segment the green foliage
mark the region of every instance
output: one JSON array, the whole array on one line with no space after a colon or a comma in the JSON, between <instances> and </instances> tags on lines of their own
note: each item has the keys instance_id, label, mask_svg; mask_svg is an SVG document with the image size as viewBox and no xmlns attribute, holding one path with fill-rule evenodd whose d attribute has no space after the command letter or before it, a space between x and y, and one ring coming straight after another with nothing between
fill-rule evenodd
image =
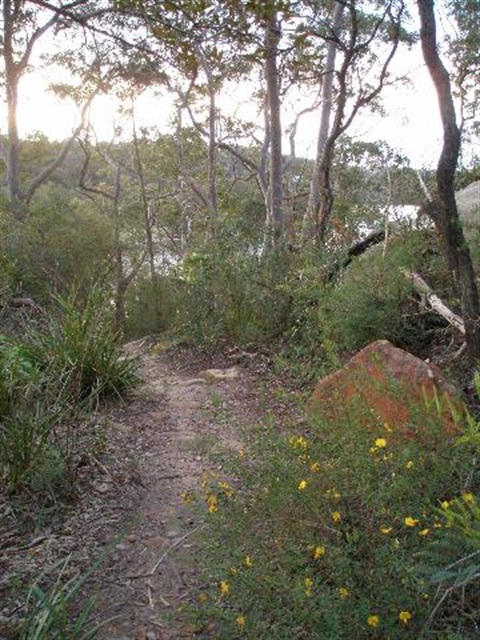
<instances>
[{"instance_id":1,"label":"green foliage","mask_svg":"<svg viewBox=\"0 0 480 640\"><path fill-rule=\"evenodd\" d=\"M94 604L93 598L88 600L74 621L71 620L71 607L75 602L79 590L85 581L85 576L74 577L64 582L63 578L68 566L68 559L58 563L53 572L58 569L58 573L56 581L48 591L44 591L37 583L32 586L28 594L27 607L30 613L20 633L20 640L91 640L97 636L99 625L87 624Z\"/></svg>"},{"instance_id":2,"label":"green foliage","mask_svg":"<svg viewBox=\"0 0 480 640\"><path fill-rule=\"evenodd\" d=\"M48 587L43 586L52 577L45 573L41 574L29 590L26 603L27 616L21 627L19 640L92 640L97 637L101 628L108 623L109 619L96 623L91 621L93 609L95 602L93 597L86 599L82 607L78 606L82 590L86 582L101 565L115 546L128 533L128 528L123 528L110 542L102 553L88 570L84 573L67 578L70 558L62 559L54 565L49 573L56 576L55 581L50 583Z\"/></svg>"},{"instance_id":3,"label":"green foliage","mask_svg":"<svg viewBox=\"0 0 480 640\"><path fill-rule=\"evenodd\" d=\"M157 275L154 281L149 278L138 279L133 286L128 289L126 302L127 314L127 324L126 333L128 337L135 338L151 334L157 334L171 328L176 320L175 292L178 284L173 277Z\"/></svg>"},{"instance_id":4,"label":"green foliage","mask_svg":"<svg viewBox=\"0 0 480 640\"><path fill-rule=\"evenodd\" d=\"M110 221L104 216L93 210L89 205L58 191L53 188L44 190L32 209L30 218L26 223L19 225L13 221L4 219L0 229L0 247L2 254L0 261L0 273L4 272L9 291L18 294L31 296L36 302L48 303L52 290L58 294L65 295L74 287L86 293L91 284L102 277L106 269L106 264L112 245L112 230ZM0 301L2 292L0 288Z\"/></svg>"},{"instance_id":5,"label":"green foliage","mask_svg":"<svg viewBox=\"0 0 480 640\"><path fill-rule=\"evenodd\" d=\"M37 333L32 337L31 346L36 356L66 391L70 402L75 402L91 398L95 403L100 396L108 395L121 396L122 392L131 385L134 379L135 362L119 357L119 344L120 336L115 332L109 304L102 292L92 289L85 303L78 307L75 303L75 297L57 299L59 307L57 315L51 320L49 333L45 334Z\"/></svg>"},{"instance_id":6,"label":"green foliage","mask_svg":"<svg viewBox=\"0 0 480 640\"><path fill-rule=\"evenodd\" d=\"M324 326L325 336L346 351L356 350L376 339L388 339L399 346L418 352L425 343L430 341L429 327L413 321L408 316L408 299L411 294L411 285L402 273L401 269L414 269L419 262L418 257L424 249L422 237L404 233L403 237L393 240L384 257L380 246L350 265L340 282L329 289L325 297L323 309L325 316Z\"/></svg>"},{"instance_id":7,"label":"green foliage","mask_svg":"<svg viewBox=\"0 0 480 640\"><path fill-rule=\"evenodd\" d=\"M51 317L47 331L30 331L21 339L3 339L0 343L0 472L12 493L24 485L47 492L58 490L63 483L67 487L73 479L71 465L74 457L78 452L77 422L82 413L95 405L102 396L113 394L119 396L135 381L135 362L119 357L118 338L113 331L108 304L95 290L82 308L76 308L73 299L57 299L59 308L57 317Z\"/></svg>"},{"instance_id":8,"label":"green foliage","mask_svg":"<svg viewBox=\"0 0 480 640\"><path fill-rule=\"evenodd\" d=\"M450 514L454 504L469 511L476 498L463 489L468 476L473 492L478 485L477 468L472 466L473 455L470 447L454 447L454 437L445 434L435 415L417 427L429 436L417 441L398 436L394 425L379 424L371 417L369 429L360 425L365 418L354 412L337 423L316 423L302 431L280 436L273 428L262 428L243 453L223 470L231 477L228 484L212 476L202 501L209 513L207 525L198 556L206 584L193 615L198 626L198 637L259 638L285 640L292 638L347 639L389 638L393 640L430 637L440 640L455 637L474 640L480 615L473 576L476 569L455 565L462 574L463 600L473 605L458 616L459 601L443 601L444 609L438 610L437 579L431 579L440 558L444 566L455 562L466 547ZM433 612L435 625L430 625Z\"/></svg>"},{"instance_id":9,"label":"green foliage","mask_svg":"<svg viewBox=\"0 0 480 640\"><path fill-rule=\"evenodd\" d=\"M260 257L257 250L231 228L227 228L201 251L193 253L184 260L177 273L180 281L179 316L180 330L192 339L212 341L224 339L240 343L269 340L281 334L288 304L289 294L285 286L288 268L286 255L278 254L267 257Z\"/></svg>"}]
</instances>

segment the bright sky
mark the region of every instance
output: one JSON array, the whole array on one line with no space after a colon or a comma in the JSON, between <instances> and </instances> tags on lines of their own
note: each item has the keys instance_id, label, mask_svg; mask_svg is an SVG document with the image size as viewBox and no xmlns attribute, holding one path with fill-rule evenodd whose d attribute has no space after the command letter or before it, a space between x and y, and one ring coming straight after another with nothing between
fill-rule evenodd
<instances>
[{"instance_id":1,"label":"bright sky","mask_svg":"<svg viewBox=\"0 0 480 640\"><path fill-rule=\"evenodd\" d=\"M435 92L423 62L418 44L411 52L401 52L395 64L394 73L410 76L411 86L402 85L387 88L383 95L387 116L362 115L348 133L370 141L382 139L409 157L414 167L435 166L441 147L441 128ZM20 89L19 124L22 137L39 130L50 138L60 140L69 136L78 118L78 110L72 101L59 99L46 90L50 79L48 70L38 70L23 79ZM157 127L161 132L168 132L170 124L173 100L168 96L154 96L152 92L147 92L136 102L137 126ZM101 96L96 99L91 110L90 118L99 139L112 139L114 126L123 123L117 111L118 103L113 97ZM315 112L302 117L298 128L297 145L297 155L314 156L319 114ZM224 108L232 114L252 120L258 117L248 87L243 91L236 85L230 96L226 95L222 102ZM299 93L289 108L299 110L309 104L310 98ZM131 129L131 124L123 121L127 136ZM1 111L2 121L5 122L5 109L2 104ZM287 113L283 125L289 125ZM285 143L285 153L289 149Z\"/></svg>"}]
</instances>

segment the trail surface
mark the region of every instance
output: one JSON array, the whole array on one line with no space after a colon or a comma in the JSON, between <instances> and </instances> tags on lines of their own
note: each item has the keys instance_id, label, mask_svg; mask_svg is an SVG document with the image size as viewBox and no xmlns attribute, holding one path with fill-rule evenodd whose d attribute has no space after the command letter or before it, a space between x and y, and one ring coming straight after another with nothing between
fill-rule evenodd
<instances>
[{"instance_id":1,"label":"trail surface","mask_svg":"<svg viewBox=\"0 0 480 640\"><path fill-rule=\"evenodd\" d=\"M103 640L179 640L198 637L178 613L182 605L196 602L198 579L195 573L196 536L203 526L201 513L194 512L181 497L185 492L198 491L206 473L222 473L223 456L238 452L247 433L273 415L279 426L292 419L296 411L292 403L286 400L280 381L271 375L268 356L256 353L207 354L185 347L162 351L147 341L130 344L128 350L141 356L141 382L131 393L125 404L103 409L85 425L79 437L92 440L77 464L77 496L67 511L61 509L53 516L34 514L35 524L23 532L18 527L18 520L6 502L0 504L10 536L3 552L0 545L0 569L4 569L4 606L0 605L0 638L8 637L16 613L22 614L26 587L37 580L48 589L62 562L63 579L85 575L102 556L102 564L89 575L78 598L78 607L92 594L95 598L95 620L103 624L99 637ZM18 594L12 586L12 578L19 581ZM220 370L217 374L207 372L212 368Z\"/></svg>"},{"instance_id":2,"label":"trail surface","mask_svg":"<svg viewBox=\"0 0 480 640\"><path fill-rule=\"evenodd\" d=\"M220 356L209 358L189 350L168 353L143 355L142 381L125 409L114 411L111 417L115 434L112 447L128 452L130 468L135 470L136 479L142 488L130 508L134 523L125 538L121 540L108 560L104 574L96 579L96 591L102 591L98 615L104 620L111 617L113 621L104 628L105 636L116 640L169 640L193 637L193 629L179 622L176 613L179 606L194 599L196 580L193 557L195 550L195 535L202 525L181 497L190 490L198 491L206 472L221 472L221 461L215 462L217 454L241 449L243 429L257 425L269 410L272 389L262 382L262 369L266 371L267 363L262 357L244 364ZM217 374L207 372L212 366L218 370ZM118 498L121 505L122 495L120 490Z\"/></svg>"}]
</instances>

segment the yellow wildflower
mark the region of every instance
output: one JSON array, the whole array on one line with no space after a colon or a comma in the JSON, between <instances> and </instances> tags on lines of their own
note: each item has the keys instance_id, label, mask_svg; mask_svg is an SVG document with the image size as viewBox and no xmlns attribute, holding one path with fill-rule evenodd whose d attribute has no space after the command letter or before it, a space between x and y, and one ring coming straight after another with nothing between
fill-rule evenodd
<instances>
[{"instance_id":1,"label":"yellow wildflower","mask_svg":"<svg viewBox=\"0 0 480 640\"><path fill-rule=\"evenodd\" d=\"M236 618L236 623L239 628L242 629L245 627L246 619L243 615L238 615Z\"/></svg>"},{"instance_id":2,"label":"yellow wildflower","mask_svg":"<svg viewBox=\"0 0 480 640\"><path fill-rule=\"evenodd\" d=\"M380 527L380 529L381 533L387 535L391 533L392 531L392 527L388 527L384 525Z\"/></svg>"},{"instance_id":3,"label":"yellow wildflower","mask_svg":"<svg viewBox=\"0 0 480 640\"><path fill-rule=\"evenodd\" d=\"M335 524L337 524L341 522L341 516L340 512L336 511L335 511L330 515L332 515L332 519Z\"/></svg>"},{"instance_id":4,"label":"yellow wildflower","mask_svg":"<svg viewBox=\"0 0 480 640\"><path fill-rule=\"evenodd\" d=\"M312 595L313 579L308 577L304 579L305 593L309 598Z\"/></svg>"},{"instance_id":5,"label":"yellow wildflower","mask_svg":"<svg viewBox=\"0 0 480 640\"><path fill-rule=\"evenodd\" d=\"M384 448L387 446L387 442L386 439L382 438L377 438L375 441L375 446L379 448Z\"/></svg>"},{"instance_id":6,"label":"yellow wildflower","mask_svg":"<svg viewBox=\"0 0 480 640\"><path fill-rule=\"evenodd\" d=\"M408 624L412 617L412 614L408 611L401 611L398 617L401 622L405 624Z\"/></svg>"},{"instance_id":7,"label":"yellow wildflower","mask_svg":"<svg viewBox=\"0 0 480 640\"><path fill-rule=\"evenodd\" d=\"M424 536L428 535L429 531L430 531L429 528L426 528L419 531L419 535Z\"/></svg>"},{"instance_id":8,"label":"yellow wildflower","mask_svg":"<svg viewBox=\"0 0 480 640\"><path fill-rule=\"evenodd\" d=\"M296 437L293 436L289 438L289 442L290 446L294 449L301 449L306 450L308 447L308 443L306 439L302 436Z\"/></svg>"},{"instance_id":9,"label":"yellow wildflower","mask_svg":"<svg viewBox=\"0 0 480 640\"><path fill-rule=\"evenodd\" d=\"M412 469L414 465L414 462L411 460L409 460L406 464L406 468L408 469Z\"/></svg>"},{"instance_id":10,"label":"yellow wildflower","mask_svg":"<svg viewBox=\"0 0 480 640\"><path fill-rule=\"evenodd\" d=\"M344 599L348 597L349 596L349 592L347 588L346 587L342 587L339 589L340 597Z\"/></svg>"},{"instance_id":11,"label":"yellow wildflower","mask_svg":"<svg viewBox=\"0 0 480 640\"><path fill-rule=\"evenodd\" d=\"M449 508L450 504L450 502L446 500L445 500L441 502L441 508L445 510Z\"/></svg>"},{"instance_id":12,"label":"yellow wildflower","mask_svg":"<svg viewBox=\"0 0 480 640\"><path fill-rule=\"evenodd\" d=\"M370 453L373 455L376 455L377 454L379 450L378 447L371 447L370 449Z\"/></svg>"},{"instance_id":13,"label":"yellow wildflower","mask_svg":"<svg viewBox=\"0 0 480 640\"><path fill-rule=\"evenodd\" d=\"M232 566L231 568L230 566L229 573L232 577L233 576L237 575L238 571L236 567Z\"/></svg>"},{"instance_id":14,"label":"yellow wildflower","mask_svg":"<svg viewBox=\"0 0 480 640\"><path fill-rule=\"evenodd\" d=\"M229 594L230 590L230 586L228 582L229 581L220 581L219 586L219 590L222 596L225 596Z\"/></svg>"},{"instance_id":15,"label":"yellow wildflower","mask_svg":"<svg viewBox=\"0 0 480 640\"><path fill-rule=\"evenodd\" d=\"M319 462L313 462L310 466L310 471L314 472L318 472L321 470L321 466Z\"/></svg>"},{"instance_id":16,"label":"yellow wildflower","mask_svg":"<svg viewBox=\"0 0 480 640\"><path fill-rule=\"evenodd\" d=\"M313 552L313 558L314 560L318 560L324 556L326 551L325 546L321 545L317 545L319 546L316 546Z\"/></svg>"},{"instance_id":17,"label":"yellow wildflower","mask_svg":"<svg viewBox=\"0 0 480 640\"><path fill-rule=\"evenodd\" d=\"M394 431L394 428L387 423L383 423L385 424L383 425L386 431L391 433L392 432Z\"/></svg>"},{"instance_id":18,"label":"yellow wildflower","mask_svg":"<svg viewBox=\"0 0 480 640\"><path fill-rule=\"evenodd\" d=\"M470 492L466 492L462 494L462 498L464 502L468 504L472 504L475 502L475 498L473 494Z\"/></svg>"},{"instance_id":19,"label":"yellow wildflower","mask_svg":"<svg viewBox=\"0 0 480 640\"><path fill-rule=\"evenodd\" d=\"M211 493L207 495L206 501L209 513L213 513L217 511L218 511L218 500L216 495L212 493Z\"/></svg>"},{"instance_id":20,"label":"yellow wildflower","mask_svg":"<svg viewBox=\"0 0 480 640\"><path fill-rule=\"evenodd\" d=\"M307 482L305 480L301 480L298 485L298 490L302 491L306 489L307 485Z\"/></svg>"},{"instance_id":21,"label":"yellow wildflower","mask_svg":"<svg viewBox=\"0 0 480 640\"><path fill-rule=\"evenodd\" d=\"M250 568L254 565L254 562L251 556L247 555L246 554L244 561L245 565Z\"/></svg>"},{"instance_id":22,"label":"yellow wildflower","mask_svg":"<svg viewBox=\"0 0 480 640\"><path fill-rule=\"evenodd\" d=\"M419 524L419 520L411 517L406 517L404 521L406 527L414 527Z\"/></svg>"},{"instance_id":23,"label":"yellow wildflower","mask_svg":"<svg viewBox=\"0 0 480 640\"><path fill-rule=\"evenodd\" d=\"M218 482L218 487L222 490L227 497L232 497L236 494L234 490L228 482Z\"/></svg>"},{"instance_id":24,"label":"yellow wildflower","mask_svg":"<svg viewBox=\"0 0 480 640\"><path fill-rule=\"evenodd\" d=\"M377 615L371 615L367 618L367 622L368 626L375 627L373 628L378 627L378 626L380 622L380 617Z\"/></svg>"}]
</instances>

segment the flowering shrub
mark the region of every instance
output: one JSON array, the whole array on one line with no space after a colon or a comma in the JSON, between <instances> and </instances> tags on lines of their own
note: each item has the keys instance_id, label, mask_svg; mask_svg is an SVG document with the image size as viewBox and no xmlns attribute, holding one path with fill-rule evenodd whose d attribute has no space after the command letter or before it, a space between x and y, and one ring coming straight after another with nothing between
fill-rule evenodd
<instances>
[{"instance_id":1,"label":"flowering shrub","mask_svg":"<svg viewBox=\"0 0 480 640\"><path fill-rule=\"evenodd\" d=\"M271 429L262 429L230 466L235 490L226 493L221 483L209 483L202 501L208 523L199 558L208 588L192 611L199 629L208 629L204 638L245 638L287 640L294 638L345 639L387 638L397 640L416 638L461 639L475 638L480 616L479 605L470 599L468 589L476 587L472 580L462 595L470 604L467 616L462 614L451 590L439 605L438 580L432 579L439 567L446 567L465 552L465 536L458 534L458 522L465 528L477 504L477 484L472 446L455 446L455 437L446 435L434 416L428 424L420 425L430 436L419 441L395 438L395 426L372 421L370 428L359 427L356 419L338 424L313 424L299 432L278 435Z\"/></svg>"}]
</instances>

